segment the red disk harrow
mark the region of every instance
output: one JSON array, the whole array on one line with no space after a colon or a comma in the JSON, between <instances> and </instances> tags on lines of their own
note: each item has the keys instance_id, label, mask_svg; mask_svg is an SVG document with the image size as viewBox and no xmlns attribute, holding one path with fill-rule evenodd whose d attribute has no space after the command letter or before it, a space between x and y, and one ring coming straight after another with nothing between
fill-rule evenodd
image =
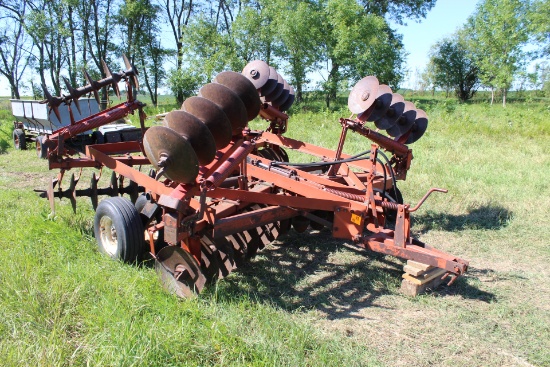
<instances>
[{"instance_id":1,"label":"red disk harrow","mask_svg":"<svg viewBox=\"0 0 550 367\"><path fill-rule=\"evenodd\" d=\"M431 193L443 189L431 189L414 208L404 203L395 182L405 179L412 160L412 150L407 146L424 135L428 122L426 114L371 76L360 80L350 92L348 105L355 118L341 118L339 122L342 128L338 147L335 151L283 136L288 126L287 112L294 100L294 91L275 69L262 61L252 61L241 73L226 71L217 75L213 82L202 87L197 96L187 99L180 109L167 114L161 126L145 127L144 105L133 97L137 71L126 59L126 70L116 74L106 69L107 78L95 81L88 77L89 85L77 89L69 88L69 95L56 97L46 94L49 107L55 112L61 104L78 107L78 99L105 86L117 86L120 81L126 81L127 101L54 131L44 140L50 169L61 170L45 193L54 211L54 197L68 198L75 208L77 196L89 196L95 209L94 231L100 250L115 259L134 263L150 252L165 287L183 298L201 290L205 284L226 276L234 269L291 228L302 233L310 226L315 229L329 228L333 237L348 240L365 249L414 261L443 270L452 282L467 270L468 262L424 244L410 235L410 214L418 209ZM87 145L81 152L63 143L71 137L121 119L137 110L140 118L142 138L112 143ZM94 173L89 188L79 190L73 173L67 189L61 182L66 171L84 167L112 169L111 185L106 188L98 188L98 179ZM353 155L343 154L343 148L349 130L367 138L366 151ZM312 163L291 163L287 154L290 149L313 156ZM247 123L258 116L267 122L265 131L251 130ZM99 195L111 196L98 203ZM377 129L366 126L371 120Z\"/></svg>"}]
</instances>

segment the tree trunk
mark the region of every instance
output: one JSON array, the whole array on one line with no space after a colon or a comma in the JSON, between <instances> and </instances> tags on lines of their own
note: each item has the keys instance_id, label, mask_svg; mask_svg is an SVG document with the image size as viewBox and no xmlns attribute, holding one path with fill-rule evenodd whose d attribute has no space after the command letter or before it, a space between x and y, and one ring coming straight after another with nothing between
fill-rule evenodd
<instances>
[{"instance_id":1,"label":"tree trunk","mask_svg":"<svg viewBox=\"0 0 550 367\"><path fill-rule=\"evenodd\" d=\"M331 100L335 100L337 95L337 88L339 81L339 64L335 62L332 62L332 66L328 76L326 86L327 84L326 97L326 105L329 109Z\"/></svg>"},{"instance_id":2,"label":"tree trunk","mask_svg":"<svg viewBox=\"0 0 550 367\"><path fill-rule=\"evenodd\" d=\"M495 88L491 87L491 105L493 105L494 101L494 89Z\"/></svg>"},{"instance_id":3,"label":"tree trunk","mask_svg":"<svg viewBox=\"0 0 550 367\"><path fill-rule=\"evenodd\" d=\"M503 103L503 107L506 107L506 99L507 91L506 89L502 89L502 94L503 100L502 98Z\"/></svg>"},{"instance_id":4,"label":"tree trunk","mask_svg":"<svg viewBox=\"0 0 550 367\"><path fill-rule=\"evenodd\" d=\"M17 84L12 77L8 77L8 81L10 85L11 93L11 98L14 99L20 99L20 96L18 86Z\"/></svg>"}]
</instances>

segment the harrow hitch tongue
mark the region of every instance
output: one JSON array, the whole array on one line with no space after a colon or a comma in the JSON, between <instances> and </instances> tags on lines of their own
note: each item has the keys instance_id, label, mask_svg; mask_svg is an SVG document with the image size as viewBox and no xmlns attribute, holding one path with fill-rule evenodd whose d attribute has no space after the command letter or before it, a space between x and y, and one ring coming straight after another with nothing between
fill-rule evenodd
<instances>
[{"instance_id":1,"label":"harrow hitch tongue","mask_svg":"<svg viewBox=\"0 0 550 367\"><path fill-rule=\"evenodd\" d=\"M275 68L260 60L251 61L241 72L224 71L200 89L198 95L185 100L180 109L163 114L163 124L146 128L142 102L135 100L132 91L138 84L136 69L124 55L125 70L114 74L103 61L105 79L94 81L86 71L87 86L74 88L64 79L69 94L54 98L44 87L47 105L58 115L60 106L74 104L80 114L83 95L93 93L97 99L100 88L111 87L119 97L118 82L126 81L126 101L81 119L54 131L44 140L50 169L59 169L60 173L40 195L49 199L54 213L54 198L68 199L75 211L79 196L90 197L96 216L94 223L94 233L106 233L108 225L116 236L97 236L99 248L113 258L133 262L143 259L144 253L149 251L164 287L181 297L193 296L209 284L228 275L264 247L291 229L303 234L309 229L330 231L333 237L350 241L362 248L408 260L403 277L418 291L427 284L425 280L434 281L450 277L449 285L468 270L468 262L423 243L411 236L411 213L416 212L433 192L448 192L434 187L413 207L405 203L396 183L406 179L413 157L410 145L425 135L428 125L428 115L372 76L363 77L351 90L347 103L353 117L340 119L341 133L336 151L284 136L289 126L288 111L295 100L295 91ZM81 147L69 145L70 138L87 131L101 128L137 110L143 135L106 143L98 139ZM68 186L62 183L64 173L74 168L81 171L85 167L99 169L99 177L93 172L89 188L77 188L82 174L71 174ZM367 139L364 151L346 154L345 143L349 129ZM290 163L288 149L314 157L310 163ZM258 116L267 122L266 130L252 130L247 124ZM111 171L109 183L105 186L100 179L104 168ZM99 196L108 196L99 203Z\"/></svg>"}]
</instances>

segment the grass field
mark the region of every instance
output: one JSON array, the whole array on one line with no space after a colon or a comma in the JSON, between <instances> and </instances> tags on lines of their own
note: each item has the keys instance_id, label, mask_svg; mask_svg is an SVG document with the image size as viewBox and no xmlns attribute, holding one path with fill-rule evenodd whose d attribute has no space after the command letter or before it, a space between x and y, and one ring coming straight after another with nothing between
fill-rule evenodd
<instances>
[{"instance_id":1,"label":"grass field","mask_svg":"<svg viewBox=\"0 0 550 367\"><path fill-rule=\"evenodd\" d=\"M343 241L333 240L327 230L300 235L292 233L265 249L248 265L191 300L179 300L163 291L152 268L145 265L137 267L111 261L98 253L93 235L93 211L88 200L80 199L76 215L67 200L57 203L57 216L52 220L47 200L39 199L32 189L43 188L55 173L48 171L46 162L37 159L33 151L14 151L11 146L12 120L7 100L0 101L0 321L0 366L457 366L550 366L550 118L550 100L515 101L505 109L482 102L461 105L445 99L408 95L419 106L427 111L430 121L426 135L412 146L414 158L407 180L399 185L407 203L416 203L430 187L446 187L450 193L433 195L414 216L413 233L426 243L470 261L470 271L451 286L413 299L399 294L402 260L364 252ZM337 145L339 133L338 117L350 115L346 108L327 109L304 105L295 107L289 123L289 136L332 148ZM369 142L353 133L346 145L347 152L361 152ZM149 115L171 109L174 104L170 104L148 111ZM92 172L84 172L83 180L86 185Z\"/></svg>"}]
</instances>

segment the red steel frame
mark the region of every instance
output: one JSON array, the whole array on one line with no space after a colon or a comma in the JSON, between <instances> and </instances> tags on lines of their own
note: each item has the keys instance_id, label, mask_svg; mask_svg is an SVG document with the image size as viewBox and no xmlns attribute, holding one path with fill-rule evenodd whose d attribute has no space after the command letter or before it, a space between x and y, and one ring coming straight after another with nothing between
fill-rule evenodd
<instances>
[{"instance_id":1,"label":"red steel frame","mask_svg":"<svg viewBox=\"0 0 550 367\"><path fill-rule=\"evenodd\" d=\"M84 167L106 167L143 187L153 200L163 208L163 221L149 228L151 254L155 255L153 233L164 227L165 241L172 245L178 245L190 252L200 262L200 243L196 240L198 235L209 234L215 238L302 215L313 218L310 212L319 210L334 213L334 222L320 221L323 225L331 225L333 237L350 240L361 247L377 252L417 261L444 269L452 276L451 282L467 270L468 262L433 248L411 237L410 230L410 213L416 210L431 192L413 209L409 205L389 202L376 193L376 189L391 189L390 165L379 163L376 158L380 148L392 154L391 162L397 179L405 179L412 157L412 151L405 145L364 127L360 122L347 119L340 120L343 129L338 152L269 132L245 130L241 136L234 137L228 146L217 152L215 160L207 166L202 166L194 184L179 184L168 180L158 181L133 167L151 164L145 156L140 142L126 142L86 146L84 154L77 157L63 147L63 141L79 132L99 127L139 110L142 128L145 132L142 104L136 101L129 101L75 123L52 134L48 140L50 169L61 169L60 180L65 170ZM316 174L291 166L273 166L271 161L260 156L257 150L263 147L290 149L329 161L339 158L344 159L351 157L341 152L346 132L350 129L372 140L370 158L334 165L327 174ZM259 115L271 122L271 131L285 132L288 116L265 104ZM394 231L385 227L384 208L396 210L397 216ZM228 189L221 184L230 176L235 177L237 184ZM263 204L262 209L249 212L241 210L253 204ZM57 190L62 190L60 183Z\"/></svg>"}]
</instances>

